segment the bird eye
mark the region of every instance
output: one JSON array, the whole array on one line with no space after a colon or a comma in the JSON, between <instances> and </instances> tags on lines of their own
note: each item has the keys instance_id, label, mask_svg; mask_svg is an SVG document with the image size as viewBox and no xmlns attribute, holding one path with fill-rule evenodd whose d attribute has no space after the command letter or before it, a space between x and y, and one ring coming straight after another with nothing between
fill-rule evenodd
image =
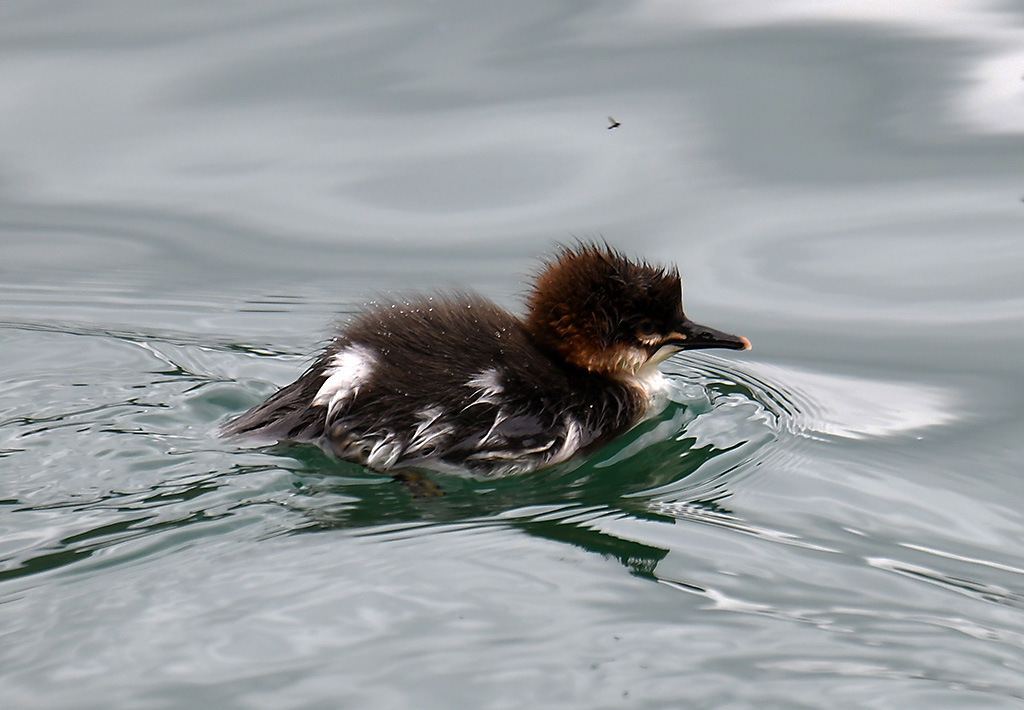
<instances>
[{"instance_id":1,"label":"bird eye","mask_svg":"<svg viewBox=\"0 0 1024 710\"><path fill-rule=\"evenodd\" d=\"M648 337L656 335L659 330L653 320L649 318L645 318L637 323L636 328L638 335L642 337Z\"/></svg>"}]
</instances>

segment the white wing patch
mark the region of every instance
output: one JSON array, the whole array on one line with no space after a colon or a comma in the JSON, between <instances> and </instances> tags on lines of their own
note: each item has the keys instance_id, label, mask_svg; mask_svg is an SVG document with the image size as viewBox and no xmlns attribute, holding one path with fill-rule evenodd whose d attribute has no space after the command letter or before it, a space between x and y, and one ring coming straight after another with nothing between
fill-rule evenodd
<instances>
[{"instance_id":1,"label":"white wing patch","mask_svg":"<svg viewBox=\"0 0 1024 710\"><path fill-rule=\"evenodd\" d=\"M375 354L364 345L352 345L337 352L332 358L325 372L328 376L313 399L313 406L326 406L328 410L327 417L330 420L338 408L358 394L359 388L371 378L376 364Z\"/></svg>"},{"instance_id":2,"label":"white wing patch","mask_svg":"<svg viewBox=\"0 0 1024 710\"><path fill-rule=\"evenodd\" d=\"M477 404L502 404L500 397L504 392L504 387L501 382L500 372L495 368L489 368L482 371L467 381L465 386L474 389L478 395L476 400L472 402L469 406Z\"/></svg>"},{"instance_id":3,"label":"white wing patch","mask_svg":"<svg viewBox=\"0 0 1024 710\"><path fill-rule=\"evenodd\" d=\"M494 432L501 423L507 419L507 414L499 407L503 403L501 396L505 391L501 379L501 373L495 368L486 368L467 381L465 386L471 388L476 392L477 396L465 409L480 404L498 405L495 415L494 422L482 438L480 443L484 445L495 441Z\"/></svg>"},{"instance_id":4,"label":"white wing patch","mask_svg":"<svg viewBox=\"0 0 1024 710\"><path fill-rule=\"evenodd\" d=\"M419 422L416 426L411 440L407 448L408 452L427 455L437 449L442 440L454 431L453 427L445 423L442 417L444 413L441 407L429 407L417 413L417 418Z\"/></svg>"},{"instance_id":5,"label":"white wing patch","mask_svg":"<svg viewBox=\"0 0 1024 710\"><path fill-rule=\"evenodd\" d=\"M583 438L583 430L581 424L577 421L567 416L564 420L566 427L566 432L564 441L561 447L547 460L546 465L551 465L559 463L568 459L574 455L581 447Z\"/></svg>"},{"instance_id":6,"label":"white wing patch","mask_svg":"<svg viewBox=\"0 0 1024 710\"><path fill-rule=\"evenodd\" d=\"M377 470L386 470L392 468L398 461L403 453L403 448L397 437L391 432L387 432L384 436L375 441L366 455L366 465Z\"/></svg>"}]
</instances>

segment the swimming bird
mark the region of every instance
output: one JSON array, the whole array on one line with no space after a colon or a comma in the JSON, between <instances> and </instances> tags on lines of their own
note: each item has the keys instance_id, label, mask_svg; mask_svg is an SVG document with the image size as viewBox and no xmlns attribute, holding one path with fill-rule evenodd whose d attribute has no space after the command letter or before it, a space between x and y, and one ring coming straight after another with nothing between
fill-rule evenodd
<instances>
[{"instance_id":1,"label":"swimming bird","mask_svg":"<svg viewBox=\"0 0 1024 710\"><path fill-rule=\"evenodd\" d=\"M525 316L519 317L472 293L391 301L374 306L341 328L301 377L221 428L221 434L318 445L330 455L383 472L423 469L453 472L483 478L535 471L597 448L638 423L665 379L656 366L675 352L709 348L750 349L749 340L694 323L683 312L679 270L630 260L607 244L583 243L564 248L540 270L527 299Z\"/></svg>"}]
</instances>

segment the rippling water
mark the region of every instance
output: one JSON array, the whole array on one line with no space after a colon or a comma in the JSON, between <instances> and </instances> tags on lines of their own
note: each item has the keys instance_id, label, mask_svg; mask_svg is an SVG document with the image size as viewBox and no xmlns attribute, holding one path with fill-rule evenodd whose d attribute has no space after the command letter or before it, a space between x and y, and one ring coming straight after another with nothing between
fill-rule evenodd
<instances>
[{"instance_id":1,"label":"rippling water","mask_svg":"<svg viewBox=\"0 0 1024 710\"><path fill-rule=\"evenodd\" d=\"M430 3L157 4L51 3L0 10L0 581L0 692L4 707L769 708L1024 707L1024 480L1020 475L1024 394L1024 162L1024 12L965 0L940 5L660 2L481 5L449 1ZM337 320L382 293L469 286L515 309L526 277L555 242L598 234L630 253L681 265L691 316L753 340L752 353L678 357L665 364L673 383L665 409L601 452L534 475L485 482L438 476L442 498L417 500L389 480L304 447L249 448L215 438L213 428L299 374Z\"/></svg>"}]
</instances>

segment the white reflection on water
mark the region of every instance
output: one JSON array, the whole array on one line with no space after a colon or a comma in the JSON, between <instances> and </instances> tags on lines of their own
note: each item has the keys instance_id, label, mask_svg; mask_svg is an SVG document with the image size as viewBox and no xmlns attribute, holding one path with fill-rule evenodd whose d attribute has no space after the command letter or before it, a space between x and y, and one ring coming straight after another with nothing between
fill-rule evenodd
<instances>
[{"instance_id":1,"label":"white reflection on water","mask_svg":"<svg viewBox=\"0 0 1024 710\"><path fill-rule=\"evenodd\" d=\"M758 364L757 369L760 376L778 383L784 383L795 410L787 425L795 433L809 436L828 435L856 439L899 435L929 427L951 423L955 418L953 413L954 399L951 393L938 388L841 375L817 373L790 367Z\"/></svg>"},{"instance_id":2,"label":"white reflection on water","mask_svg":"<svg viewBox=\"0 0 1024 710\"><path fill-rule=\"evenodd\" d=\"M765 435L782 431L813 438L832 436L854 439L903 435L926 428L948 424L956 420L956 397L952 391L931 386L832 373L816 372L788 365L728 361L707 353L686 357L686 367L675 372L673 400L686 405L690 420L686 421L683 436L695 439L697 447L709 444L726 449L741 442L758 440ZM713 394L713 404L709 406L705 386L715 390L740 387L742 391Z\"/></svg>"},{"instance_id":3,"label":"white reflection on water","mask_svg":"<svg viewBox=\"0 0 1024 710\"><path fill-rule=\"evenodd\" d=\"M956 397L952 392L937 387L838 374L815 372L791 366L731 362L713 355L688 356L685 368L670 367L668 399L682 405L651 414L656 423L641 426L642 432L610 457L592 462L595 469L617 465L667 440L688 441L692 449L710 448L724 454L715 468L734 466L764 455L753 453L784 433L810 439L842 438L855 440L910 435L926 428L949 424L956 420Z\"/></svg>"},{"instance_id":4,"label":"white reflection on water","mask_svg":"<svg viewBox=\"0 0 1024 710\"><path fill-rule=\"evenodd\" d=\"M951 117L979 133L1002 134L1024 134L1024 90L1020 76L1024 58L1020 50L1024 43L1024 29L1019 15L999 8L999 4L982 0L926 0L894 3L889 0L860 0L856 2L818 2L814 0L785 0L767 3L760 0L724 2L705 1L681 4L672 0L644 0L626 15L633 21L651 28L707 27L734 28L770 25L793 25L825 22L866 24L898 28L900 32L963 41L979 54L964 75L965 82L957 95L949 97L947 109Z\"/></svg>"}]
</instances>

